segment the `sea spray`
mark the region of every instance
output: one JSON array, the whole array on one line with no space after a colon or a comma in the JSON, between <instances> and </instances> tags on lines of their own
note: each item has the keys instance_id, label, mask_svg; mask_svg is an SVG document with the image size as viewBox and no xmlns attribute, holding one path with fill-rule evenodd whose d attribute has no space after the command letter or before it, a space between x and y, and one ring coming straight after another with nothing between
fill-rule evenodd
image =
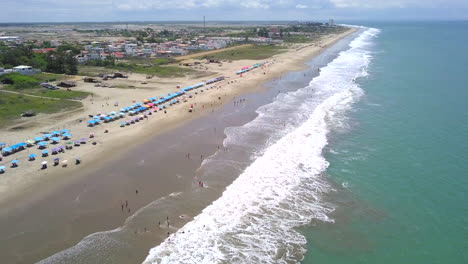
<instances>
[{"instance_id":1,"label":"sea spray","mask_svg":"<svg viewBox=\"0 0 468 264\"><path fill-rule=\"evenodd\" d=\"M356 78L362 77L367 74L365 70L371 59L370 51L366 48L377 33L378 29L368 29L351 42L348 50L340 53L338 57L321 70L321 74L312 80L308 86L293 92L281 95L272 103L259 109L259 117L242 127L227 129L225 145L232 146L246 144L245 136L257 133L271 133L265 149L257 152L254 160L225 191L220 198L207 207L195 218L161 244L150 251L145 263L288 263L300 261L304 252L305 238L294 229L308 223L313 219L324 221L334 221L327 216L333 210L333 206L322 201L322 193L330 191L330 186L321 174L329 165L322 155L322 150L327 144L327 135L333 122L338 119L363 92L355 82Z\"/></svg>"}]
</instances>

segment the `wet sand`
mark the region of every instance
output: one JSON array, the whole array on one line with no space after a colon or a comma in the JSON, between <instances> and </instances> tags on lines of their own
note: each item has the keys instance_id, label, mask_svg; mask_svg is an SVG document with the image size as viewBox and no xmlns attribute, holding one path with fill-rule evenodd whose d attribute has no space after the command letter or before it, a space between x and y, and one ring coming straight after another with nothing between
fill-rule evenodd
<instances>
[{"instance_id":1,"label":"wet sand","mask_svg":"<svg viewBox=\"0 0 468 264\"><path fill-rule=\"evenodd\" d=\"M103 230L109 230L124 225L116 232L116 236L124 236L127 241L134 237L130 246L108 248L106 255L113 258L106 258L107 263L134 263L142 261L150 248L164 239L167 231L171 233L188 221L213 200L220 195L226 184L235 179L237 171L227 172L219 186L200 189L198 183L201 172L197 170L203 160L218 150L223 151L221 144L224 137L223 131L225 127L244 124L255 117L255 109L275 96L280 90L290 86L273 81L273 88L257 93L241 97L247 99L245 104L235 105L232 100L222 108L188 123L171 129L144 142L137 143L124 153L117 153L101 160L103 165L96 169L84 168L80 177L74 177L63 186L36 196L31 200L3 211L0 220L0 232L2 236L0 243L2 259L20 263L29 263L40 260L57 252L74 245L86 235ZM67 262L90 262L104 259L91 253L87 256L79 255L69 258ZM157 212L147 216L133 215L135 210L147 206L159 205ZM302 85L316 72L310 71L302 78L302 73L287 81ZM155 204L151 202L174 193L182 193L163 204ZM193 200L193 193L199 193L199 197ZM166 217L170 216L170 224L168 229Z\"/></svg>"}]
</instances>

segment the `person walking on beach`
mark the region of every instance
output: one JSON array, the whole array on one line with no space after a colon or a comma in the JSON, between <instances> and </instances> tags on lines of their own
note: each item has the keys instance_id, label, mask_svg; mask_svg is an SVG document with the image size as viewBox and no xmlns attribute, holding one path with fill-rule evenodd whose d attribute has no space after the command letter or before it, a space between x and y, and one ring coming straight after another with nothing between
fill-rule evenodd
<instances>
[{"instance_id":1,"label":"person walking on beach","mask_svg":"<svg viewBox=\"0 0 468 264\"><path fill-rule=\"evenodd\" d=\"M126 199L125 204L125 208L128 208L128 201Z\"/></svg>"},{"instance_id":2,"label":"person walking on beach","mask_svg":"<svg viewBox=\"0 0 468 264\"><path fill-rule=\"evenodd\" d=\"M121 208L122 213L123 211L123 209L124 207L122 203Z\"/></svg>"},{"instance_id":3,"label":"person walking on beach","mask_svg":"<svg viewBox=\"0 0 468 264\"><path fill-rule=\"evenodd\" d=\"M136 190L136 194L138 195L138 190Z\"/></svg>"}]
</instances>

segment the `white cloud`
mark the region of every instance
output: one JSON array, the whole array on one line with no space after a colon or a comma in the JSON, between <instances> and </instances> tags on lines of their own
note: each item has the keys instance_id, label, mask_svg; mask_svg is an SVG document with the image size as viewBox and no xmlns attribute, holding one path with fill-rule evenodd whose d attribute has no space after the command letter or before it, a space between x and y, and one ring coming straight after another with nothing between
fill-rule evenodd
<instances>
[{"instance_id":1,"label":"white cloud","mask_svg":"<svg viewBox=\"0 0 468 264\"><path fill-rule=\"evenodd\" d=\"M297 4L296 7L298 9L304 9L309 7L306 5L301 4Z\"/></svg>"}]
</instances>

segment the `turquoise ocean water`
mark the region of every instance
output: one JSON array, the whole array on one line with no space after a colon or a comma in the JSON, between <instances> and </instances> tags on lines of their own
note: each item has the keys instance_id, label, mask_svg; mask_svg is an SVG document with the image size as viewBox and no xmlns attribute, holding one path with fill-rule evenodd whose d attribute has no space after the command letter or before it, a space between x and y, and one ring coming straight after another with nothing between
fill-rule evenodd
<instances>
[{"instance_id":1,"label":"turquoise ocean water","mask_svg":"<svg viewBox=\"0 0 468 264\"><path fill-rule=\"evenodd\" d=\"M328 194L330 202L339 206L332 216L334 223L317 222L302 228L301 232L307 239L307 252L303 263L468 263L468 49L468 22L362 23L381 30L374 42L372 60L367 70L369 75L357 81L365 94L343 118L343 124L329 134L329 144L325 151L325 158L331 163L325 174L335 185L335 191Z\"/></svg>"}]
</instances>

